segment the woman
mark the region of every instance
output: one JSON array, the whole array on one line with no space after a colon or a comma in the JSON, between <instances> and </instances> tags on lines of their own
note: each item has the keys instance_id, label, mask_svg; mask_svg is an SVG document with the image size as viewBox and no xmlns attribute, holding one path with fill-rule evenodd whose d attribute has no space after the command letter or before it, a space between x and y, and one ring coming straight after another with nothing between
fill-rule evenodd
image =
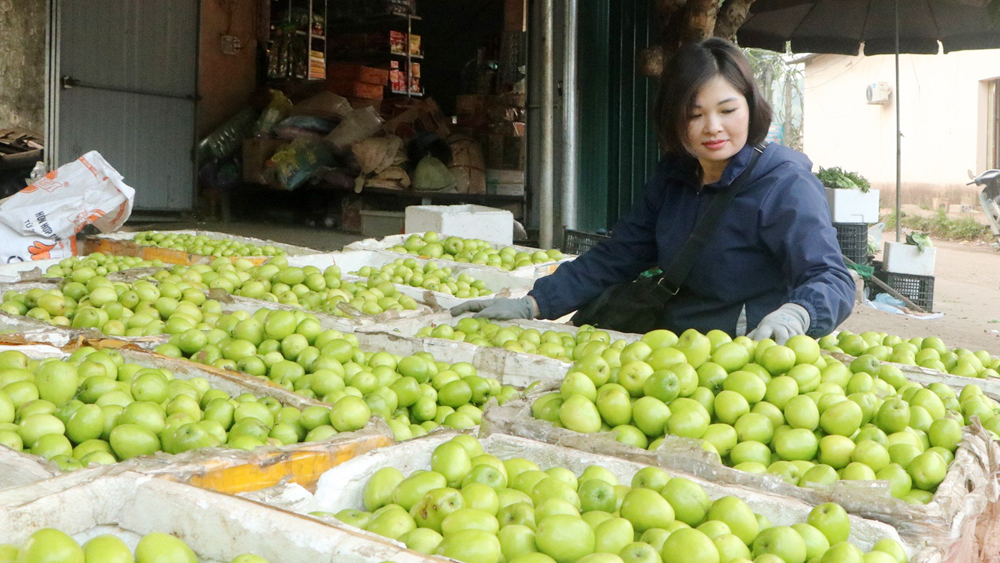
<instances>
[{"instance_id":1,"label":"woman","mask_svg":"<svg viewBox=\"0 0 1000 563\"><path fill-rule=\"evenodd\" d=\"M558 318L594 300L609 286L631 280L655 264L665 271L681 249L714 194L727 188L749 163L755 146L763 141L771 121L771 108L758 92L749 63L739 49L725 40L713 38L683 47L673 59L662 84L655 111L659 137L665 155L647 186L644 195L615 227L612 237L572 262L561 265L553 275L537 280L529 296L522 299L494 299L467 303L453 309L453 315L476 310L477 316L498 319ZM677 294L668 302L662 325L678 333L691 327L704 333L717 328L735 337L756 326L749 336L783 343L791 336L802 334L817 337L829 333L851 314L855 284L845 267L830 218L823 187L811 172L812 164L804 154L773 143L766 147Z\"/></svg>"}]
</instances>

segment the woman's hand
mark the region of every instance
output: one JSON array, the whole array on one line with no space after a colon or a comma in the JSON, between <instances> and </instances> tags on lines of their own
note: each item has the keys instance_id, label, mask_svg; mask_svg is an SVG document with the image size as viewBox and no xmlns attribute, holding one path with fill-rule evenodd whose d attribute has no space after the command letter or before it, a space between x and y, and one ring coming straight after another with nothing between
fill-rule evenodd
<instances>
[{"instance_id":1,"label":"woman's hand","mask_svg":"<svg viewBox=\"0 0 1000 563\"><path fill-rule=\"evenodd\" d=\"M533 297L528 296L519 299L497 298L484 300L468 301L450 309L452 316L457 316L469 312L475 312L474 317L498 320L533 319L537 317L539 312L537 305Z\"/></svg>"},{"instance_id":2,"label":"woman's hand","mask_svg":"<svg viewBox=\"0 0 1000 563\"><path fill-rule=\"evenodd\" d=\"M750 339L758 341L768 338L773 339L777 344L782 345L793 336L805 334L810 324L810 316L806 309L799 305L791 303L786 303L773 312L764 317L756 329L747 335Z\"/></svg>"}]
</instances>

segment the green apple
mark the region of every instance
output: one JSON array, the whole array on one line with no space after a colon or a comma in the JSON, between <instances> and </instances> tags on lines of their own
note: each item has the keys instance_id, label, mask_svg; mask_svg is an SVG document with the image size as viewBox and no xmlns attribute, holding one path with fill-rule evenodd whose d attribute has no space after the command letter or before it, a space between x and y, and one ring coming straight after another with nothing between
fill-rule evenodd
<instances>
[{"instance_id":1,"label":"green apple","mask_svg":"<svg viewBox=\"0 0 1000 563\"><path fill-rule=\"evenodd\" d=\"M463 530L443 539L437 549L436 554L455 559L467 563L499 563L503 556L501 545L497 536L480 530Z\"/></svg>"},{"instance_id":2,"label":"green apple","mask_svg":"<svg viewBox=\"0 0 1000 563\"><path fill-rule=\"evenodd\" d=\"M582 482L579 487L578 494L580 501L580 508L582 512L598 511L613 512L616 510L616 497L614 489L614 485L604 480L593 478Z\"/></svg>"},{"instance_id":3,"label":"green apple","mask_svg":"<svg viewBox=\"0 0 1000 563\"><path fill-rule=\"evenodd\" d=\"M562 403L559 409L559 421L568 429L576 432L587 433L597 433L601 427L601 415L595 403L580 395L573 395Z\"/></svg>"},{"instance_id":4,"label":"green apple","mask_svg":"<svg viewBox=\"0 0 1000 563\"><path fill-rule=\"evenodd\" d=\"M50 528L44 528L31 534L20 549L17 560L24 563L52 562L67 563L85 563L85 554L76 541L61 531Z\"/></svg>"},{"instance_id":5,"label":"green apple","mask_svg":"<svg viewBox=\"0 0 1000 563\"><path fill-rule=\"evenodd\" d=\"M482 510L467 508L460 508L448 514L441 521L440 526L442 535L447 538L459 532L467 530L481 530L495 535L500 528L498 519L494 515ZM453 493L438 495L441 499L454 499L453 501L448 500L442 505L435 502L430 503L431 507L437 506L439 514L452 502L456 503L451 506L463 504L465 500L457 490Z\"/></svg>"},{"instance_id":6,"label":"green apple","mask_svg":"<svg viewBox=\"0 0 1000 563\"><path fill-rule=\"evenodd\" d=\"M150 533L143 537L138 543L135 549L135 563L198 563L198 557L183 541L171 535L160 533Z\"/></svg>"},{"instance_id":7,"label":"green apple","mask_svg":"<svg viewBox=\"0 0 1000 563\"><path fill-rule=\"evenodd\" d=\"M133 563L133 556L131 551L127 545L120 539L114 535L106 534L97 536L86 542L83 547L85 559L85 563Z\"/></svg>"},{"instance_id":8,"label":"green apple","mask_svg":"<svg viewBox=\"0 0 1000 563\"><path fill-rule=\"evenodd\" d=\"M631 522L623 518L615 518L613 517L602 522L594 528L595 540L595 546L594 551L597 553L609 553L616 554L634 541L635 534Z\"/></svg>"},{"instance_id":9,"label":"green apple","mask_svg":"<svg viewBox=\"0 0 1000 563\"><path fill-rule=\"evenodd\" d=\"M713 540L723 535L732 535L728 525L722 522L710 520L705 522L697 527L696 529L706 535Z\"/></svg>"},{"instance_id":10,"label":"green apple","mask_svg":"<svg viewBox=\"0 0 1000 563\"><path fill-rule=\"evenodd\" d=\"M661 558L658 550L648 543L639 541L631 543L621 550L618 554L622 559L623 563L661 563Z\"/></svg>"},{"instance_id":11,"label":"green apple","mask_svg":"<svg viewBox=\"0 0 1000 563\"><path fill-rule=\"evenodd\" d=\"M780 434L780 436L776 434L773 443L775 451L782 460L810 460L814 459L818 450L819 443L813 431L803 428L794 428Z\"/></svg>"},{"instance_id":12,"label":"green apple","mask_svg":"<svg viewBox=\"0 0 1000 563\"><path fill-rule=\"evenodd\" d=\"M471 458L464 446L457 442L449 441L440 445L433 451L431 459L431 469L445 476L448 486L455 487L460 485L462 481L472 470Z\"/></svg>"},{"instance_id":13,"label":"green apple","mask_svg":"<svg viewBox=\"0 0 1000 563\"><path fill-rule=\"evenodd\" d=\"M574 563L585 556L594 552L596 541L595 533L588 524L579 517L568 515L552 515L538 522L535 541L539 551L551 557L558 563Z\"/></svg>"},{"instance_id":14,"label":"green apple","mask_svg":"<svg viewBox=\"0 0 1000 563\"><path fill-rule=\"evenodd\" d=\"M825 535L815 527L805 523L796 523L790 527L797 532L802 539L806 547L806 555L805 560L810 561L817 557L821 557L829 548L829 542Z\"/></svg>"},{"instance_id":15,"label":"green apple","mask_svg":"<svg viewBox=\"0 0 1000 563\"><path fill-rule=\"evenodd\" d=\"M910 492L912 487L912 479L905 469L897 463L891 463L876 473L876 480L883 480L889 482L890 493L893 497L902 498Z\"/></svg>"},{"instance_id":16,"label":"green apple","mask_svg":"<svg viewBox=\"0 0 1000 563\"><path fill-rule=\"evenodd\" d=\"M667 485L671 478L665 470L657 467L647 466L636 472L631 482L632 489L647 489L659 492Z\"/></svg>"},{"instance_id":17,"label":"green apple","mask_svg":"<svg viewBox=\"0 0 1000 563\"><path fill-rule=\"evenodd\" d=\"M464 497L460 491L452 488L439 488L427 492L422 499L411 508L410 515L414 520L418 527L432 529L438 532L442 532L442 522L450 515L464 508L465 504Z\"/></svg>"},{"instance_id":18,"label":"green apple","mask_svg":"<svg viewBox=\"0 0 1000 563\"><path fill-rule=\"evenodd\" d=\"M861 408L857 403L848 400L844 400L826 409L822 414L820 418L820 427L828 434L849 437L859 430L863 419L863 412Z\"/></svg>"},{"instance_id":19,"label":"green apple","mask_svg":"<svg viewBox=\"0 0 1000 563\"><path fill-rule=\"evenodd\" d=\"M665 403L655 397L645 396L638 399L632 406L632 416L635 426L647 436L662 436L664 433L664 429L671 415L671 410Z\"/></svg>"},{"instance_id":20,"label":"green apple","mask_svg":"<svg viewBox=\"0 0 1000 563\"><path fill-rule=\"evenodd\" d=\"M850 534L851 529L849 517L844 509L835 503L824 503L813 508L810 512L807 518L807 523L822 532L832 546L847 540Z\"/></svg>"},{"instance_id":21,"label":"green apple","mask_svg":"<svg viewBox=\"0 0 1000 563\"><path fill-rule=\"evenodd\" d=\"M739 417L750 412L750 405L746 398L741 394L731 390L723 390L716 395L714 406L716 419L720 422L731 425L735 424Z\"/></svg>"},{"instance_id":22,"label":"green apple","mask_svg":"<svg viewBox=\"0 0 1000 563\"><path fill-rule=\"evenodd\" d=\"M921 490L933 492L944 479L946 475L948 466L946 461L938 454L934 452L925 452L914 458L907 467L907 471L912 479L913 486Z\"/></svg>"},{"instance_id":23,"label":"green apple","mask_svg":"<svg viewBox=\"0 0 1000 563\"><path fill-rule=\"evenodd\" d=\"M368 512L351 509L344 509L331 516L347 524L353 526L363 529L366 529L372 520L372 513ZM330 515L327 513L321 513L319 515ZM316 513L309 513L313 515L317 515Z\"/></svg>"},{"instance_id":24,"label":"green apple","mask_svg":"<svg viewBox=\"0 0 1000 563\"><path fill-rule=\"evenodd\" d=\"M884 538L875 543L871 551L878 551L886 553L893 556L897 563L908 563L908 558L905 551L897 541L889 538Z\"/></svg>"},{"instance_id":25,"label":"green apple","mask_svg":"<svg viewBox=\"0 0 1000 563\"><path fill-rule=\"evenodd\" d=\"M665 528L673 522L675 517L673 508L665 498L653 490L639 488L630 490L625 496L619 510L621 517L631 522L636 532L640 534L651 528Z\"/></svg>"},{"instance_id":26,"label":"green apple","mask_svg":"<svg viewBox=\"0 0 1000 563\"><path fill-rule=\"evenodd\" d=\"M447 487L447 480L443 475L434 471L423 471L414 473L401 481L393 490L391 494L392 503L402 507L404 511L408 511L427 493L432 490Z\"/></svg>"},{"instance_id":27,"label":"green apple","mask_svg":"<svg viewBox=\"0 0 1000 563\"><path fill-rule=\"evenodd\" d=\"M510 561L521 556L537 552L537 548L535 544L535 531L528 527L523 525L509 525L500 529L497 536L500 543L502 552L505 560Z\"/></svg>"},{"instance_id":28,"label":"green apple","mask_svg":"<svg viewBox=\"0 0 1000 563\"><path fill-rule=\"evenodd\" d=\"M872 469L872 471L877 473L890 464L890 456L886 448L877 442L871 441L861 441L857 443L852 456L852 461L861 463Z\"/></svg>"},{"instance_id":29,"label":"green apple","mask_svg":"<svg viewBox=\"0 0 1000 563\"><path fill-rule=\"evenodd\" d=\"M399 537L399 541L403 542L407 548L417 552L433 556L443 539L440 533L428 528L417 528L406 533Z\"/></svg>"},{"instance_id":30,"label":"green apple","mask_svg":"<svg viewBox=\"0 0 1000 563\"><path fill-rule=\"evenodd\" d=\"M696 527L703 522L711 506L712 502L701 486L688 479L680 477L675 477L669 481L660 493L671 505L676 519L692 527Z\"/></svg>"},{"instance_id":31,"label":"green apple","mask_svg":"<svg viewBox=\"0 0 1000 563\"><path fill-rule=\"evenodd\" d=\"M807 548L805 541L793 528L785 526L777 526L762 530L753 542L753 554L755 558L765 554L777 555L786 563L802 563L806 562Z\"/></svg>"},{"instance_id":32,"label":"green apple","mask_svg":"<svg viewBox=\"0 0 1000 563\"><path fill-rule=\"evenodd\" d=\"M500 524L501 528L507 525L516 524L525 525L535 530L536 525L535 511L530 501L526 496L526 501L520 502L513 502L506 505L502 505L497 514L497 518ZM501 499L501 504L503 503L503 499Z\"/></svg>"},{"instance_id":33,"label":"green apple","mask_svg":"<svg viewBox=\"0 0 1000 563\"><path fill-rule=\"evenodd\" d=\"M397 505L389 505L372 514L372 518L366 529L367 531L393 539L398 539L403 535L417 527L413 518L401 507Z\"/></svg>"},{"instance_id":34,"label":"green apple","mask_svg":"<svg viewBox=\"0 0 1000 563\"><path fill-rule=\"evenodd\" d=\"M744 501L736 497L726 496L714 501L707 515L708 520L716 520L727 524L733 534L739 537L745 544L749 545L757 535L760 529L756 517Z\"/></svg>"},{"instance_id":35,"label":"green apple","mask_svg":"<svg viewBox=\"0 0 1000 563\"><path fill-rule=\"evenodd\" d=\"M499 495L495 489L483 483L471 483L462 487L461 493L464 499L466 507L478 509L496 515L500 507Z\"/></svg>"},{"instance_id":36,"label":"green apple","mask_svg":"<svg viewBox=\"0 0 1000 563\"><path fill-rule=\"evenodd\" d=\"M719 553L720 557L720 563L729 563L736 559L742 558L748 560L751 556L751 552L747 546L736 536L732 534L724 534L712 539Z\"/></svg>"},{"instance_id":37,"label":"green apple","mask_svg":"<svg viewBox=\"0 0 1000 563\"><path fill-rule=\"evenodd\" d=\"M816 459L820 463L828 465L836 469L840 469L847 466L851 461L852 456L856 446L851 439L844 436L834 435L828 435L819 440L818 454Z\"/></svg>"},{"instance_id":38,"label":"green apple","mask_svg":"<svg viewBox=\"0 0 1000 563\"><path fill-rule=\"evenodd\" d=\"M909 424L911 416L909 404L897 397L889 397L883 403L879 409L875 417L875 422L881 430L888 434L904 430Z\"/></svg>"},{"instance_id":39,"label":"green apple","mask_svg":"<svg viewBox=\"0 0 1000 563\"><path fill-rule=\"evenodd\" d=\"M863 563L864 559L863 553L854 545L846 541L842 541L831 545L830 549L823 555L822 562L827 563Z\"/></svg>"},{"instance_id":40,"label":"green apple","mask_svg":"<svg viewBox=\"0 0 1000 563\"><path fill-rule=\"evenodd\" d=\"M720 554L712 539L696 529L684 528L672 533L664 543L661 552L662 563L720 563Z\"/></svg>"},{"instance_id":41,"label":"green apple","mask_svg":"<svg viewBox=\"0 0 1000 563\"><path fill-rule=\"evenodd\" d=\"M617 485L618 481L614 474L605 468L597 465L593 465L587 467L579 477L578 482L582 485L586 480L597 479L602 480L612 485ZM508 470L508 475L512 474L509 463L513 461L517 461L517 458L510 460L505 460L504 463ZM538 466L526 460L520 460L534 465L536 470Z\"/></svg>"}]
</instances>

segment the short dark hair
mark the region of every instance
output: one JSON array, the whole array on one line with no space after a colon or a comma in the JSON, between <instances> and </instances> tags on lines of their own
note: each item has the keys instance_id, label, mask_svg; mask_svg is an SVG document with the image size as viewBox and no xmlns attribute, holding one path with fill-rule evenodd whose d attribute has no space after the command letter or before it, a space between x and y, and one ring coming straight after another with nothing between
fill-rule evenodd
<instances>
[{"instance_id":1,"label":"short dark hair","mask_svg":"<svg viewBox=\"0 0 1000 563\"><path fill-rule=\"evenodd\" d=\"M664 69L654 110L654 119L662 149L666 152L686 154L685 141L690 112L700 89L708 82L717 76L721 76L746 98L749 110L748 144L755 145L763 141L767 134L772 120L772 110L768 102L761 96L748 60L737 46L726 40L715 37L681 47Z\"/></svg>"}]
</instances>

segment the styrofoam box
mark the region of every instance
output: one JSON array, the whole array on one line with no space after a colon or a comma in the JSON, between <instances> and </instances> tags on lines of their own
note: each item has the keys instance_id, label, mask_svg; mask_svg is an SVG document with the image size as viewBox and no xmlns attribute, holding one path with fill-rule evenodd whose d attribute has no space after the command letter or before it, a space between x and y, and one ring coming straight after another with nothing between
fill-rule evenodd
<instances>
[{"instance_id":1,"label":"styrofoam box","mask_svg":"<svg viewBox=\"0 0 1000 563\"><path fill-rule=\"evenodd\" d=\"M429 469L433 450L454 437L456 432L439 432L407 442L368 452L327 471L320 479L314 495L296 485L278 486L271 490L264 490L243 496L285 509L300 512L323 511L335 513L346 508L364 510L363 488L376 470L392 466L408 476L412 471ZM535 462L544 470L553 467L567 468L579 476L587 466L597 465L610 471L620 483L629 484L636 472L648 465L607 455L586 452L503 434L492 434L480 440L485 452L502 460L519 457ZM812 507L801 501L735 486L720 485L694 476L675 473L691 480L701 486L712 500L727 496L735 496L744 500L754 512L766 517L776 526L805 522ZM883 523L852 516L850 541L867 552L879 539L888 538L903 542L893 527ZM914 555L915 549L904 545L910 555ZM342 523L336 523L347 529L356 529Z\"/></svg>"},{"instance_id":2,"label":"styrofoam box","mask_svg":"<svg viewBox=\"0 0 1000 563\"><path fill-rule=\"evenodd\" d=\"M55 528L68 534L82 544L95 536L110 533L123 539L133 550L143 535L156 532L173 535L185 542L204 563L227 563L240 554L253 553L273 563L378 563L391 560L397 563L426 563L440 561L345 529L329 526L313 519L270 508L251 501L129 472L113 475L87 470L42 482L0 492L0 543L23 544L32 533L44 528Z\"/></svg>"},{"instance_id":3,"label":"styrofoam box","mask_svg":"<svg viewBox=\"0 0 1000 563\"><path fill-rule=\"evenodd\" d=\"M837 189L825 188L832 221L836 223L866 223L871 224L879 221L879 190L875 189L870 190L866 193L859 190L849 189Z\"/></svg>"},{"instance_id":4,"label":"styrofoam box","mask_svg":"<svg viewBox=\"0 0 1000 563\"><path fill-rule=\"evenodd\" d=\"M883 270L887 272L920 276L933 276L936 256L936 248L932 247L926 248L921 252L919 246L898 242L886 242L884 247Z\"/></svg>"},{"instance_id":5,"label":"styrofoam box","mask_svg":"<svg viewBox=\"0 0 1000 563\"><path fill-rule=\"evenodd\" d=\"M471 317L470 313L455 318L448 312L398 320L365 327L355 332L363 349L381 349L397 354L411 355L418 352L429 352L441 361L456 362L467 362L486 373L497 373L502 384L524 387L534 382L560 382L572 364L540 355L513 351L500 347L485 347L465 342L433 338L420 338L415 335L423 327L445 324L453 326L462 318ZM506 321L493 321L502 326L515 325L526 328L533 328L543 332L550 330L575 334L580 329L571 325L549 321L520 320L516 322ZM613 340L632 342L641 339L641 335L607 331Z\"/></svg>"},{"instance_id":6,"label":"styrofoam box","mask_svg":"<svg viewBox=\"0 0 1000 563\"><path fill-rule=\"evenodd\" d=\"M259 397L273 397L284 405L302 409L312 406L323 406L323 403L286 390L264 379L227 372L188 361L180 360L136 350L123 349L119 351L126 363L134 363L144 367L168 369L177 379L184 380L201 377L207 380L213 388L228 392L232 397L248 392ZM57 468L40 457L15 451L5 447L0 447L0 489L38 480L60 472ZM19 351L36 360L47 358L68 358L70 354L53 346L39 345L15 346L0 345L0 352L11 350ZM227 450L225 455L235 460L239 458L253 459L253 453ZM179 460L176 469L180 469L180 460L190 461L196 455L190 453L177 456L158 454L157 458L167 457ZM141 466L152 459L147 457L128 462L132 466Z\"/></svg>"},{"instance_id":7,"label":"styrofoam box","mask_svg":"<svg viewBox=\"0 0 1000 563\"><path fill-rule=\"evenodd\" d=\"M426 206L408 206L405 212L405 233L435 231L441 234L477 239L504 245L513 244L513 215L510 211L478 205L458 205L442 206L428 205Z\"/></svg>"},{"instance_id":8,"label":"styrofoam box","mask_svg":"<svg viewBox=\"0 0 1000 563\"><path fill-rule=\"evenodd\" d=\"M455 266L455 262L433 259L424 259L392 252L372 251L347 251L324 254L289 258L289 264L297 267L314 266L322 270L332 265L340 266L342 275L350 279L352 272L356 272L366 266L380 268L397 260L411 258L423 265L432 260L442 266L451 267L455 276L465 273L483 282L494 294L473 298L461 298L441 292L434 292L404 284L394 284L399 292L420 302L447 308L472 300L497 297L524 297L533 286L533 280L509 274L495 269L466 264Z\"/></svg>"},{"instance_id":9,"label":"styrofoam box","mask_svg":"<svg viewBox=\"0 0 1000 563\"><path fill-rule=\"evenodd\" d=\"M424 234L422 233L411 233L376 239L372 238L354 242L346 246L343 250L379 250L383 251L394 246L403 245L408 237L414 234ZM552 274L560 264L573 260L576 256L567 254L560 260L520 267L507 272L511 275L536 279ZM512 247L519 252L533 253L540 249L515 245L507 245ZM453 267L457 265L469 265L446 259L436 258L434 259ZM506 245L490 243L492 247L499 250ZM480 266L491 270L504 271L499 268ZM407 254L393 252L393 254L412 256Z\"/></svg>"}]
</instances>

